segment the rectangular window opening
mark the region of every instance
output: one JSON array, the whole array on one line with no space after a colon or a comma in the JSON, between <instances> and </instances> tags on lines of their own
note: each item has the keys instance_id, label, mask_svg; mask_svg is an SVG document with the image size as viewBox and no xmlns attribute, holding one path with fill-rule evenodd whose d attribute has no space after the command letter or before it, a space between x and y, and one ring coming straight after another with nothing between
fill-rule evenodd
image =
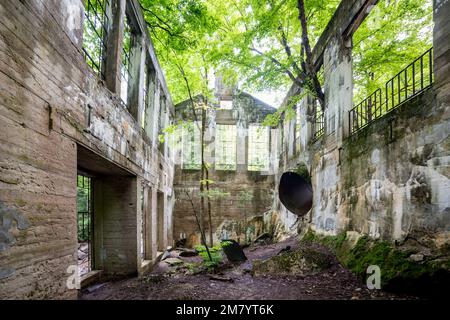
<instances>
[{"instance_id":1,"label":"rectangular window opening","mask_svg":"<svg viewBox=\"0 0 450 320\"><path fill-rule=\"evenodd\" d=\"M135 85L135 80L138 76L137 72L139 72L137 68L133 64L133 60L136 60L136 50L141 50L139 43L141 38L141 31L137 22L137 19L130 3L127 1L123 24L124 25L123 30L122 49L121 56L120 81L120 96L123 102L127 105L130 103L131 90L130 85Z\"/></svg>"},{"instance_id":2,"label":"rectangular window opening","mask_svg":"<svg viewBox=\"0 0 450 320\"><path fill-rule=\"evenodd\" d=\"M110 5L109 0L86 0L83 25L83 43L82 48L85 59L88 64L94 71L98 75L104 80L105 51L106 53L106 37L107 33L108 17L106 13L107 7Z\"/></svg>"},{"instance_id":3,"label":"rectangular window opening","mask_svg":"<svg viewBox=\"0 0 450 320\"><path fill-rule=\"evenodd\" d=\"M160 136L158 147L159 151L164 154L165 152L166 141L167 135L164 131L167 125L167 111L166 107L167 103L166 97L162 94L161 93L160 100L160 108L158 126L158 132ZM162 89L161 87L161 91L162 93Z\"/></svg>"},{"instance_id":4,"label":"rectangular window opening","mask_svg":"<svg viewBox=\"0 0 450 320\"><path fill-rule=\"evenodd\" d=\"M250 125L248 131L248 171L267 171L269 164L269 128L264 126L258 125Z\"/></svg>"},{"instance_id":5,"label":"rectangular window opening","mask_svg":"<svg viewBox=\"0 0 450 320\"><path fill-rule=\"evenodd\" d=\"M131 54L132 38L131 27L129 23L129 19L128 14L125 14L124 21L123 40L123 44L121 56L121 68L120 72L121 80L120 78L121 87L120 96L123 102L126 104L128 103L128 84L130 80L131 74L131 63L130 58Z\"/></svg>"},{"instance_id":6,"label":"rectangular window opening","mask_svg":"<svg viewBox=\"0 0 450 320\"><path fill-rule=\"evenodd\" d=\"M189 122L182 127L182 168L189 170L197 170L201 169L201 141L200 122Z\"/></svg>"},{"instance_id":7,"label":"rectangular window opening","mask_svg":"<svg viewBox=\"0 0 450 320\"><path fill-rule=\"evenodd\" d=\"M141 118L141 128L145 130L146 122L148 104L149 86L148 64L146 63L145 65L143 87L143 102Z\"/></svg>"},{"instance_id":8,"label":"rectangular window opening","mask_svg":"<svg viewBox=\"0 0 450 320\"><path fill-rule=\"evenodd\" d=\"M217 125L216 130L215 162L215 166L216 170L236 170L236 135L237 131L235 125Z\"/></svg>"},{"instance_id":9,"label":"rectangular window opening","mask_svg":"<svg viewBox=\"0 0 450 320\"><path fill-rule=\"evenodd\" d=\"M147 55L145 66L144 78L143 103L142 113L141 126L148 136L151 137L152 133L152 127L153 127L151 115L153 114L154 110L155 99L156 83L156 72L150 57Z\"/></svg>"},{"instance_id":10,"label":"rectangular window opening","mask_svg":"<svg viewBox=\"0 0 450 320\"><path fill-rule=\"evenodd\" d=\"M220 103L220 109L227 110L231 110L233 105L233 101L231 100L221 100Z\"/></svg>"},{"instance_id":11,"label":"rectangular window opening","mask_svg":"<svg viewBox=\"0 0 450 320\"><path fill-rule=\"evenodd\" d=\"M325 130L325 124L324 113L320 104L318 100L319 99L314 98L313 101L314 114L313 131L313 140L316 140L320 138L324 134Z\"/></svg>"},{"instance_id":12,"label":"rectangular window opening","mask_svg":"<svg viewBox=\"0 0 450 320\"><path fill-rule=\"evenodd\" d=\"M298 104L295 111L296 112L295 127L295 152L299 152L300 150L300 144L301 122L300 108L301 106L302 105Z\"/></svg>"}]
</instances>

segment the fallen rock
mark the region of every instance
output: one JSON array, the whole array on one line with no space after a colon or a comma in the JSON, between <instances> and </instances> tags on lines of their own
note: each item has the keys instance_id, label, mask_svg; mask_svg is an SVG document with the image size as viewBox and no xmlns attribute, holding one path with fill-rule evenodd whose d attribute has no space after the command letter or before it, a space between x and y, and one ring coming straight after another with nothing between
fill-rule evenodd
<instances>
[{"instance_id":1,"label":"fallen rock","mask_svg":"<svg viewBox=\"0 0 450 320\"><path fill-rule=\"evenodd\" d=\"M234 280L232 278L219 276L217 275L209 275L209 279L212 280L226 282L234 282Z\"/></svg>"},{"instance_id":2,"label":"fallen rock","mask_svg":"<svg viewBox=\"0 0 450 320\"><path fill-rule=\"evenodd\" d=\"M239 244L234 240L229 239L225 239L221 241L222 245L222 249L225 254L230 262L239 262L246 261L247 259L244 252Z\"/></svg>"},{"instance_id":3,"label":"fallen rock","mask_svg":"<svg viewBox=\"0 0 450 320\"><path fill-rule=\"evenodd\" d=\"M424 255L419 253L417 254L411 254L409 258L409 260L413 261L414 262L419 262L424 260Z\"/></svg>"},{"instance_id":4,"label":"fallen rock","mask_svg":"<svg viewBox=\"0 0 450 320\"><path fill-rule=\"evenodd\" d=\"M254 243L264 242L268 243L266 242L271 242L272 240L272 235L271 235L268 233L263 233L254 240Z\"/></svg>"},{"instance_id":5,"label":"fallen rock","mask_svg":"<svg viewBox=\"0 0 450 320\"><path fill-rule=\"evenodd\" d=\"M165 260L171 257L171 256L170 252L166 250L163 254L161 258L161 261Z\"/></svg>"},{"instance_id":6,"label":"fallen rock","mask_svg":"<svg viewBox=\"0 0 450 320\"><path fill-rule=\"evenodd\" d=\"M199 253L195 250L184 250L179 253L180 258L181 257L191 257L199 255L197 254Z\"/></svg>"},{"instance_id":7,"label":"fallen rock","mask_svg":"<svg viewBox=\"0 0 450 320\"><path fill-rule=\"evenodd\" d=\"M181 259L177 258L168 258L163 261L165 262L172 266L182 264L184 263Z\"/></svg>"},{"instance_id":8,"label":"fallen rock","mask_svg":"<svg viewBox=\"0 0 450 320\"><path fill-rule=\"evenodd\" d=\"M242 272L245 273L251 273L253 268L253 267L251 262L246 262L242 265L241 269L242 267Z\"/></svg>"},{"instance_id":9,"label":"fallen rock","mask_svg":"<svg viewBox=\"0 0 450 320\"><path fill-rule=\"evenodd\" d=\"M184 239L177 240L175 246L178 247L185 247L186 243L187 243L187 239L184 238Z\"/></svg>"},{"instance_id":10,"label":"fallen rock","mask_svg":"<svg viewBox=\"0 0 450 320\"><path fill-rule=\"evenodd\" d=\"M313 274L319 271L327 269L332 266L332 257L328 254L316 249L306 247L308 248L300 248L294 251L283 252L282 254L273 257L266 260L253 260L253 275L258 276L266 274L281 275L300 275Z\"/></svg>"},{"instance_id":11,"label":"fallen rock","mask_svg":"<svg viewBox=\"0 0 450 320\"><path fill-rule=\"evenodd\" d=\"M282 254L282 253L291 251L291 246L286 246L286 247L281 249L278 253L278 255Z\"/></svg>"},{"instance_id":12,"label":"fallen rock","mask_svg":"<svg viewBox=\"0 0 450 320\"><path fill-rule=\"evenodd\" d=\"M89 291L87 292L91 293L102 287L106 285L106 283L100 283L102 284L97 284L89 287L85 289L87 290L85 291Z\"/></svg>"}]
</instances>

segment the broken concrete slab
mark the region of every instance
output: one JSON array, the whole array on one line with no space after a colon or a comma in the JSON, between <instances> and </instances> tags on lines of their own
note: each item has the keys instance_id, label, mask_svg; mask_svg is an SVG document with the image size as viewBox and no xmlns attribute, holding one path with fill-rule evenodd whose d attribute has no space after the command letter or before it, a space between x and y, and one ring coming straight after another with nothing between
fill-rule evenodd
<instances>
[{"instance_id":1,"label":"broken concrete slab","mask_svg":"<svg viewBox=\"0 0 450 320\"><path fill-rule=\"evenodd\" d=\"M225 254L230 262L239 262L246 261L247 259L244 252L241 247L236 241L231 239L226 239L228 240L222 240L221 245L222 243L222 249Z\"/></svg>"},{"instance_id":2,"label":"broken concrete slab","mask_svg":"<svg viewBox=\"0 0 450 320\"><path fill-rule=\"evenodd\" d=\"M209 275L209 279L212 280L224 282L234 282L234 279L233 279L229 277L225 277L217 275Z\"/></svg>"},{"instance_id":3,"label":"broken concrete slab","mask_svg":"<svg viewBox=\"0 0 450 320\"><path fill-rule=\"evenodd\" d=\"M165 251L162 256L161 259L161 261L163 261L171 257L171 253L169 251Z\"/></svg>"},{"instance_id":4,"label":"broken concrete slab","mask_svg":"<svg viewBox=\"0 0 450 320\"><path fill-rule=\"evenodd\" d=\"M198 256L198 252L195 250L184 250L186 251L181 251L179 254L180 257L189 257Z\"/></svg>"},{"instance_id":5,"label":"broken concrete slab","mask_svg":"<svg viewBox=\"0 0 450 320\"><path fill-rule=\"evenodd\" d=\"M255 276L271 274L278 275L300 275L313 274L322 270L330 268L333 262L331 254L322 251L314 248L299 248L297 250L280 254L266 260L253 260L253 275Z\"/></svg>"},{"instance_id":6,"label":"broken concrete slab","mask_svg":"<svg viewBox=\"0 0 450 320\"><path fill-rule=\"evenodd\" d=\"M177 258L168 258L163 261L172 266L179 265L184 263L181 259Z\"/></svg>"}]
</instances>

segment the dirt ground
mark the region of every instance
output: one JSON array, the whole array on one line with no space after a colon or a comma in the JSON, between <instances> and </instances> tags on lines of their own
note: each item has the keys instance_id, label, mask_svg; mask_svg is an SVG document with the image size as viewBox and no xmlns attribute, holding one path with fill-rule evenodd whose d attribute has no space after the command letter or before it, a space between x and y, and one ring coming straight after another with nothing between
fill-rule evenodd
<instances>
[{"instance_id":1,"label":"dirt ground","mask_svg":"<svg viewBox=\"0 0 450 320\"><path fill-rule=\"evenodd\" d=\"M333 256L331 268L313 274L298 276L293 275L285 276L275 275L251 276L252 260L258 259L265 260L278 254L280 250L290 245L292 251L299 245L295 237L285 241L274 244L253 246L243 249L249 261L236 265L225 263L214 276L221 279L211 279L211 274L206 272L194 274L181 264L170 266L165 260L160 262L149 275L141 278L131 278L97 284L81 291L80 299L86 300L109 299L120 300L125 299L148 300L168 299L181 300L206 300L210 299L221 300L259 300L270 299L283 300L287 299L310 300L323 300L336 299L341 300L354 299L415 299L414 297L400 296L378 290L370 290L349 271L339 264ZM196 263L202 261L199 256L186 258L178 256L179 251L175 250L171 252L171 257L180 259L187 263ZM328 254L332 255L326 248L321 247Z\"/></svg>"}]
</instances>

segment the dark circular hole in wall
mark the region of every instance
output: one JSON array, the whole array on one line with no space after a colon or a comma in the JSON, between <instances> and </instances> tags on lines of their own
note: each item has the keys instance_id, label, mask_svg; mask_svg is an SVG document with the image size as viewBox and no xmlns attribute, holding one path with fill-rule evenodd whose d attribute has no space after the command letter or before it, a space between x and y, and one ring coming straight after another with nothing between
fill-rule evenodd
<instances>
[{"instance_id":1,"label":"dark circular hole in wall","mask_svg":"<svg viewBox=\"0 0 450 320\"><path fill-rule=\"evenodd\" d=\"M290 211L295 214L299 216L303 216L307 214L310 210L312 208L313 192L312 186L309 177L304 177L294 172L289 171L282 174L279 185L278 190L279 199L284 206Z\"/></svg>"}]
</instances>

